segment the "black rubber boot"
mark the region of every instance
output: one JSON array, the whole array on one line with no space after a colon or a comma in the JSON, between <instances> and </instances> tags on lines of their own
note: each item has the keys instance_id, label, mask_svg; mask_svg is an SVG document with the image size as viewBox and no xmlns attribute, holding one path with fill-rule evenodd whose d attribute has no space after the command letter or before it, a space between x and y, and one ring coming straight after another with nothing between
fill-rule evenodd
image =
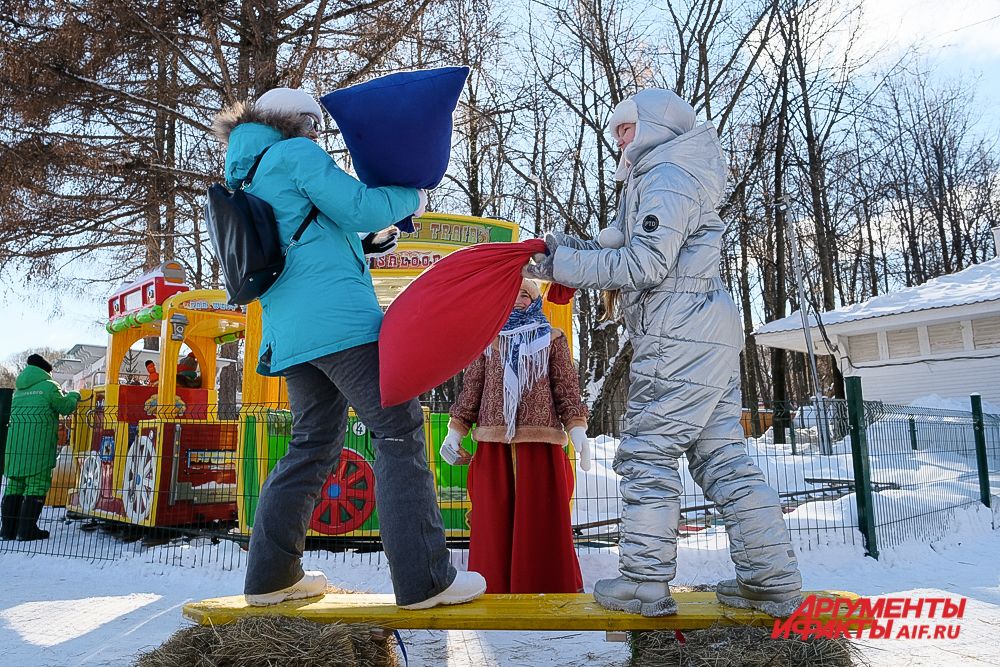
<instances>
[{"instance_id":1,"label":"black rubber boot","mask_svg":"<svg viewBox=\"0 0 1000 667\"><path fill-rule=\"evenodd\" d=\"M49 538L49 532L38 528L37 521L44 505L44 496L25 496L22 504L18 527L17 539L23 541L29 541Z\"/></svg>"},{"instance_id":2,"label":"black rubber boot","mask_svg":"<svg viewBox=\"0 0 1000 667\"><path fill-rule=\"evenodd\" d=\"M4 495L0 506L0 539L7 540L11 540L16 538L18 530L18 524L24 495Z\"/></svg>"}]
</instances>

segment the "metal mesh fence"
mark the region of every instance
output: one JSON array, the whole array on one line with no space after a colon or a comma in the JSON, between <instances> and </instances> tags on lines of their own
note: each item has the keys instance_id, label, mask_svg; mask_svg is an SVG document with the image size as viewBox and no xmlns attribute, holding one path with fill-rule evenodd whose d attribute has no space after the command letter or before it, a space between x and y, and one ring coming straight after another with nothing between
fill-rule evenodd
<instances>
[{"instance_id":1,"label":"metal mesh fence","mask_svg":"<svg viewBox=\"0 0 1000 667\"><path fill-rule=\"evenodd\" d=\"M289 446L292 414L278 406L245 406L228 420L212 405L154 406L148 405L92 405L58 421L50 411L12 414L4 485L6 494L40 494L46 498L37 526L52 533L48 540L4 539L0 550L96 559L138 558L182 565L210 564L232 569L243 564L262 484ZM881 546L947 529L951 511L980 501L971 413L905 407L869 402L865 407L875 520ZM855 479L846 401L824 400L817 404L782 409L787 418L746 440L748 453L778 493L787 524L799 548L860 541ZM368 428L351 413L339 463L325 481L310 522L306 548L330 559L355 551L380 559L379 519L374 496L373 446ZM593 467L588 473L578 470L571 446L564 448L575 475L571 526L579 551L612 549L619 539L621 503L613 461L619 440L600 435L594 439ZM448 416L442 405L424 405L427 466L433 471L439 506L449 541L457 548L467 547L469 536L468 467L448 464L437 452L447 432ZM682 456L678 469L683 488L678 540L682 549L727 549L723 516L695 483ZM1000 416L985 416L990 481L1000 485ZM468 437L463 445L473 453L477 445ZM4 516L6 527L16 519Z\"/></svg>"},{"instance_id":2,"label":"metal mesh fence","mask_svg":"<svg viewBox=\"0 0 1000 667\"><path fill-rule=\"evenodd\" d=\"M755 430L748 413L743 419L748 455L761 470L769 485L777 491L786 522L797 544L807 548L832 541L854 543L858 519L849 509L854 486L849 443L846 439L847 423L846 402L826 400L821 413L813 406L786 406L783 413L789 416L788 425L780 431L772 424L769 410L767 419L759 419ZM596 458L605 468L596 467L597 475L578 475L577 502L574 508L574 528L580 544L587 547L598 547L616 544L619 534L621 507L617 477L611 469L617 440L597 438ZM681 457L677 466L683 490L680 498L681 516L678 532L679 544L686 549L727 549L723 517L714 503L707 499L689 471L686 457ZM821 448L832 444L836 447L827 455L821 455Z\"/></svg>"},{"instance_id":3,"label":"metal mesh fence","mask_svg":"<svg viewBox=\"0 0 1000 667\"><path fill-rule=\"evenodd\" d=\"M972 412L914 407L869 401L865 403L867 444L871 471L875 528L880 546L890 546L908 539L937 536L947 530L956 509L981 503L981 492ZM993 487L1000 487L1000 416L985 415L988 471Z\"/></svg>"},{"instance_id":4,"label":"metal mesh fence","mask_svg":"<svg viewBox=\"0 0 1000 667\"><path fill-rule=\"evenodd\" d=\"M853 544L857 536L857 517L853 509L855 486L848 432L847 406L844 400L825 399L801 407L790 404L770 407L775 418L770 427L757 438L748 439L748 453L764 474L769 484L778 491L787 524L794 540L800 548L810 548L832 542Z\"/></svg>"}]
</instances>

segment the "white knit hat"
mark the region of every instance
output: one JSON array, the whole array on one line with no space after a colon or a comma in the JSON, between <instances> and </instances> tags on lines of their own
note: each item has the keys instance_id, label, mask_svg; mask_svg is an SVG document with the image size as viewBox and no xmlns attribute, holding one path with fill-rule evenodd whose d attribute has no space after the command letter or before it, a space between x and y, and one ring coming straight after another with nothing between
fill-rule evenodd
<instances>
[{"instance_id":1,"label":"white knit hat","mask_svg":"<svg viewBox=\"0 0 1000 667\"><path fill-rule=\"evenodd\" d=\"M253 106L260 111L267 111L308 114L314 116L318 122L322 122L323 114L320 106L312 96L300 89L280 87L269 90L259 97Z\"/></svg>"},{"instance_id":2,"label":"white knit hat","mask_svg":"<svg viewBox=\"0 0 1000 667\"><path fill-rule=\"evenodd\" d=\"M627 123L638 123L638 108L636 102L630 97L621 101L615 108L607 124L607 131L612 138L616 138L616 130L619 125Z\"/></svg>"},{"instance_id":3,"label":"white knit hat","mask_svg":"<svg viewBox=\"0 0 1000 667\"><path fill-rule=\"evenodd\" d=\"M615 108L607 123L606 130L613 142L618 139L616 132L619 126L626 123L635 123L638 130L638 107L632 96L621 101ZM625 151L623 151L616 169L614 176L615 180L622 181L626 179L630 169L630 164L626 158Z\"/></svg>"}]
</instances>

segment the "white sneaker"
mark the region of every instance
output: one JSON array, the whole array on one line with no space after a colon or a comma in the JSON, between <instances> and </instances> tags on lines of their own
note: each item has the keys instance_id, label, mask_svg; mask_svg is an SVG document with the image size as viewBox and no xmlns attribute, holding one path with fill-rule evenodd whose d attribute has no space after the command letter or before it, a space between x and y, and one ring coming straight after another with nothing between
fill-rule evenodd
<instances>
[{"instance_id":1,"label":"white sneaker","mask_svg":"<svg viewBox=\"0 0 1000 667\"><path fill-rule=\"evenodd\" d=\"M451 585L440 593L424 601L408 605L401 605L401 609L412 610L428 609L440 605L449 605L465 603L480 597L486 591L486 581L479 573L472 571L459 571Z\"/></svg>"},{"instance_id":2,"label":"white sneaker","mask_svg":"<svg viewBox=\"0 0 1000 667\"><path fill-rule=\"evenodd\" d=\"M272 593L245 595L246 603L251 606L268 606L287 601L319 596L325 592L327 585L327 579L324 573L320 571L306 571L302 579L290 586Z\"/></svg>"}]
</instances>

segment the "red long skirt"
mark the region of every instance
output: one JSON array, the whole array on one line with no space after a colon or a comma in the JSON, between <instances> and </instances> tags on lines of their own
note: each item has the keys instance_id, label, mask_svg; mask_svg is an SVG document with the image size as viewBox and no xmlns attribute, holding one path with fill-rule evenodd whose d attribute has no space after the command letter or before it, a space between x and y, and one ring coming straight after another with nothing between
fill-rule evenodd
<instances>
[{"instance_id":1,"label":"red long skirt","mask_svg":"<svg viewBox=\"0 0 1000 667\"><path fill-rule=\"evenodd\" d=\"M469 468L468 490L472 506L470 517L471 538L468 569L482 574L487 582L487 593L574 593L582 591L582 577L573 542L570 509L573 481L571 465L561 446L548 443L521 443L509 444L480 442Z\"/></svg>"}]
</instances>

